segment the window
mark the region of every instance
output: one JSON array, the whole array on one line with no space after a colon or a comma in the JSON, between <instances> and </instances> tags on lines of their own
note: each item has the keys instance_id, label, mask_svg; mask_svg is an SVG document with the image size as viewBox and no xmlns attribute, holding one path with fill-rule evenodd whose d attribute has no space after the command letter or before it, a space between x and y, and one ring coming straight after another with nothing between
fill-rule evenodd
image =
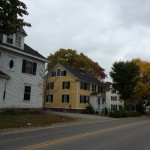
<instances>
[{"instance_id":1,"label":"window","mask_svg":"<svg viewBox=\"0 0 150 150\"><path fill-rule=\"evenodd\" d=\"M68 81L69 82L64 81L62 85L62 88L65 89L70 89L70 82Z\"/></svg>"},{"instance_id":2,"label":"window","mask_svg":"<svg viewBox=\"0 0 150 150\"><path fill-rule=\"evenodd\" d=\"M105 88L101 86L98 86L98 92L105 92Z\"/></svg>"},{"instance_id":3,"label":"window","mask_svg":"<svg viewBox=\"0 0 150 150\"><path fill-rule=\"evenodd\" d=\"M15 46L20 47L21 47L21 36L16 35L16 37Z\"/></svg>"},{"instance_id":4,"label":"window","mask_svg":"<svg viewBox=\"0 0 150 150\"><path fill-rule=\"evenodd\" d=\"M117 110L117 105L115 105L111 104L111 108L112 112L113 110Z\"/></svg>"},{"instance_id":5,"label":"window","mask_svg":"<svg viewBox=\"0 0 150 150\"><path fill-rule=\"evenodd\" d=\"M57 76L61 76L61 69L57 69Z\"/></svg>"},{"instance_id":6,"label":"window","mask_svg":"<svg viewBox=\"0 0 150 150\"><path fill-rule=\"evenodd\" d=\"M69 95L65 94L63 95L62 96L62 103L69 103Z\"/></svg>"},{"instance_id":7,"label":"window","mask_svg":"<svg viewBox=\"0 0 150 150\"><path fill-rule=\"evenodd\" d=\"M96 92L96 85L93 85L92 83L92 91L95 92Z\"/></svg>"},{"instance_id":8,"label":"window","mask_svg":"<svg viewBox=\"0 0 150 150\"><path fill-rule=\"evenodd\" d=\"M57 76L66 76L66 70L62 71L60 70L62 69L57 69L57 71L53 71L51 74L52 77Z\"/></svg>"},{"instance_id":9,"label":"window","mask_svg":"<svg viewBox=\"0 0 150 150\"><path fill-rule=\"evenodd\" d=\"M48 89L53 89L54 87L54 82L50 82L49 84L48 82Z\"/></svg>"},{"instance_id":10,"label":"window","mask_svg":"<svg viewBox=\"0 0 150 150\"><path fill-rule=\"evenodd\" d=\"M66 71L61 71L61 76L66 76Z\"/></svg>"},{"instance_id":11,"label":"window","mask_svg":"<svg viewBox=\"0 0 150 150\"><path fill-rule=\"evenodd\" d=\"M22 71L23 73L27 73L31 74L36 75L36 71L37 63L28 61L27 60L23 60L22 67Z\"/></svg>"},{"instance_id":12,"label":"window","mask_svg":"<svg viewBox=\"0 0 150 150\"><path fill-rule=\"evenodd\" d=\"M116 93L116 91L117 90L113 89L111 91L112 95L114 93Z\"/></svg>"},{"instance_id":13,"label":"window","mask_svg":"<svg viewBox=\"0 0 150 150\"><path fill-rule=\"evenodd\" d=\"M117 96L111 96L111 100L114 101L118 100L117 99Z\"/></svg>"},{"instance_id":14,"label":"window","mask_svg":"<svg viewBox=\"0 0 150 150\"><path fill-rule=\"evenodd\" d=\"M85 88L84 84L85 86L84 82L81 81L81 85L80 88L83 89Z\"/></svg>"},{"instance_id":15,"label":"window","mask_svg":"<svg viewBox=\"0 0 150 150\"><path fill-rule=\"evenodd\" d=\"M53 71L51 74L52 77L56 76L56 71Z\"/></svg>"},{"instance_id":16,"label":"window","mask_svg":"<svg viewBox=\"0 0 150 150\"><path fill-rule=\"evenodd\" d=\"M7 35L7 41L5 41L9 44L13 44L13 35L9 35L8 37Z\"/></svg>"},{"instance_id":17,"label":"window","mask_svg":"<svg viewBox=\"0 0 150 150\"><path fill-rule=\"evenodd\" d=\"M80 95L80 103L89 103L89 96L84 95Z\"/></svg>"},{"instance_id":18,"label":"window","mask_svg":"<svg viewBox=\"0 0 150 150\"><path fill-rule=\"evenodd\" d=\"M9 67L12 68L13 68L14 64L14 61L12 60L10 60Z\"/></svg>"},{"instance_id":19,"label":"window","mask_svg":"<svg viewBox=\"0 0 150 150\"><path fill-rule=\"evenodd\" d=\"M46 102L53 102L53 95L47 95L47 99Z\"/></svg>"},{"instance_id":20,"label":"window","mask_svg":"<svg viewBox=\"0 0 150 150\"><path fill-rule=\"evenodd\" d=\"M90 90L90 84L85 82L82 82L81 80L80 89L89 90Z\"/></svg>"},{"instance_id":21,"label":"window","mask_svg":"<svg viewBox=\"0 0 150 150\"><path fill-rule=\"evenodd\" d=\"M24 93L24 100L30 100L31 92L31 86L25 86Z\"/></svg>"}]
</instances>

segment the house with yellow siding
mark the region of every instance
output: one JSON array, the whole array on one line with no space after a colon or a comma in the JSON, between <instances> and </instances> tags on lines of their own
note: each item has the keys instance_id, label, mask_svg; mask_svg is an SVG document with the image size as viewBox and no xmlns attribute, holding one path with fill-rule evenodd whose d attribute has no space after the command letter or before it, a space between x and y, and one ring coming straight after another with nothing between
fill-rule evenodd
<instances>
[{"instance_id":1,"label":"house with yellow siding","mask_svg":"<svg viewBox=\"0 0 150 150\"><path fill-rule=\"evenodd\" d=\"M91 100L97 102L97 106L98 105L102 103L105 103L105 85L99 80L93 76L87 73L80 69L80 70L61 64L57 64L51 71L49 74L48 78L47 91L46 108L50 108L50 109L62 111L67 110L73 112L80 112L86 108L89 104ZM99 95L98 97L96 96Z\"/></svg>"}]
</instances>

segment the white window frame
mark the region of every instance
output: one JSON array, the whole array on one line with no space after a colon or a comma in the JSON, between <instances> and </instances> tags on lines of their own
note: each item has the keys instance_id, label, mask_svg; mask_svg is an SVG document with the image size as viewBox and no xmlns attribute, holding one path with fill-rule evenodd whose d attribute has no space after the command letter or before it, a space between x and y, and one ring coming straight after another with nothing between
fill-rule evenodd
<instances>
[{"instance_id":1,"label":"white window frame","mask_svg":"<svg viewBox=\"0 0 150 150\"><path fill-rule=\"evenodd\" d=\"M15 45L17 47L21 47L21 36L17 35L16 34Z\"/></svg>"}]
</instances>

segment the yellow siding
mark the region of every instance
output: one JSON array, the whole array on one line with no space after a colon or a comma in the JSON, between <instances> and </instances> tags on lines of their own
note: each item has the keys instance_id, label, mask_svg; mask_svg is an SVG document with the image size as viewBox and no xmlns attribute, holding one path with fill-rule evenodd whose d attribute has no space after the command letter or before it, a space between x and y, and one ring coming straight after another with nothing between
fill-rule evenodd
<instances>
[{"instance_id":1,"label":"yellow siding","mask_svg":"<svg viewBox=\"0 0 150 150\"><path fill-rule=\"evenodd\" d=\"M51 103L49 103L45 106L52 108L71 108L76 109L76 91L77 87L76 84L77 84L75 79L74 78L71 74L67 72L66 76L50 77L49 78L49 82L53 82L54 80L54 90L48 90L47 94L53 94L53 102ZM62 89L63 80L64 81L70 81L70 89ZM62 95L64 94L68 94L69 96L69 103L62 103ZM62 68L58 68L56 69L60 69Z\"/></svg>"},{"instance_id":2,"label":"yellow siding","mask_svg":"<svg viewBox=\"0 0 150 150\"><path fill-rule=\"evenodd\" d=\"M90 90L81 90L80 87L80 81L77 81L73 75L68 72L67 72L66 76L50 77L49 78L49 82L54 82L54 88L53 90L49 90L48 89L47 94L52 94L53 96L53 102L46 103L46 107L51 108L64 108L81 109L85 109L88 104L89 103L80 103L80 95L83 95L90 96L90 95L92 92L92 84L90 84ZM63 89L62 87L63 81L70 81L70 89ZM64 94L68 94L69 96L69 103L63 103L62 100L62 95ZM62 68L58 67L57 66L56 70L59 69L63 70ZM78 103L77 101L78 99Z\"/></svg>"}]
</instances>

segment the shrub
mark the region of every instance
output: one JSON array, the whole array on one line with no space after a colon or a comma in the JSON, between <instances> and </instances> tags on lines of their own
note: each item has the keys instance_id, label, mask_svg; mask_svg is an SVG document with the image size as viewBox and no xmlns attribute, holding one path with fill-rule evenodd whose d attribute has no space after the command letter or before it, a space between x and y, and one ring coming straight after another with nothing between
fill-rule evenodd
<instances>
[{"instance_id":1,"label":"shrub","mask_svg":"<svg viewBox=\"0 0 150 150\"><path fill-rule=\"evenodd\" d=\"M96 113L95 112L91 104L90 103L82 113L92 114Z\"/></svg>"},{"instance_id":2,"label":"shrub","mask_svg":"<svg viewBox=\"0 0 150 150\"><path fill-rule=\"evenodd\" d=\"M141 115L141 113L140 112L136 112L128 111L127 113L127 117L140 117Z\"/></svg>"},{"instance_id":3,"label":"shrub","mask_svg":"<svg viewBox=\"0 0 150 150\"><path fill-rule=\"evenodd\" d=\"M109 115L110 117L119 118L127 117L127 114L125 110L115 110L109 113Z\"/></svg>"}]
</instances>

